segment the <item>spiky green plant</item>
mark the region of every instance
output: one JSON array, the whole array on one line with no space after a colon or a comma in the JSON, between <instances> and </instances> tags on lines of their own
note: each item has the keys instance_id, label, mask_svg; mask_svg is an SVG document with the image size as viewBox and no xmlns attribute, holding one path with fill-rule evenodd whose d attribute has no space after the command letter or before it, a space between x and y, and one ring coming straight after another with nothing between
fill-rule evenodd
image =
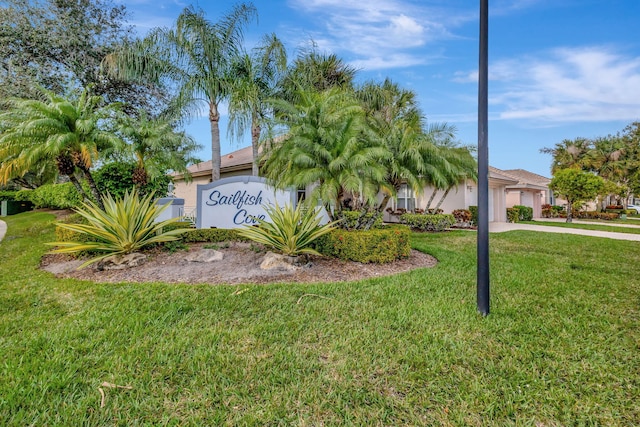
<instances>
[{"instance_id":1,"label":"spiky green plant","mask_svg":"<svg viewBox=\"0 0 640 427\"><path fill-rule=\"evenodd\" d=\"M319 237L331 231L339 220L323 225L319 225L322 219L316 209L303 206L303 204L298 204L294 209L291 205L279 206L276 201L276 205L264 206L270 220L256 218L259 223L259 227L248 226L237 231L239 235L270 247L274 250L289 256L297 256L303 254L310 254L321 255L310 247L311 243Z\"/></svg>"},{"instance_id":2,"label":"spiky green plant","mask_svg":"<svg viewBox=\"0 0 640 427\"><path fill-rule=\"evenodd\" d=\"M89 224L73 224L57 223L59 227L89 236L91 241L83 242L54 242L46 244L57 247L51 253L76 253L84 251L98 252L101 254L83 263L79 268L83 268L91 264L113 255L123 255L137 251L151 244L177 240L177 236L185 231L178 229L163 231L163 227L175 222L180 218L174 218L156 223L157 217L170 205L159 206L154 203L151 195L141 198L135 189L130 192L125 193L124 197L116 199L108 195L104 198L104 210L92 202L83 203L82 207L75 209L77 213L87 220Z\"/></svg>"}]
</instances>

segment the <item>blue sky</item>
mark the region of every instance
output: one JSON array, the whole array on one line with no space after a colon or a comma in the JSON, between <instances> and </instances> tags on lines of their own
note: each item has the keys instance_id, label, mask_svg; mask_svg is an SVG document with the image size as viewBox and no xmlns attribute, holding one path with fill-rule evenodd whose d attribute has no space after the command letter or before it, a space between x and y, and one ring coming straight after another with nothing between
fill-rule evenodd
<instances>
[{"instance_id":1,"label":"blue sky","mask_svg":"<svg viewBox=\"0 0 640 427\"><path fill-rule=\"evenodd\" d=\"M541 147L550 147L564 139L605 136L622 130L627 124L640 119L640 40L637 36L640 14L640 0L489 0L489 160L491 165L503 169L521 168L550 177L550 156L539 153ZM246 44L249 49L258 43L263 34L274 32L284 41L291 59L313 40L322 51L335 53L360 70L359 79L381 81L386 77L415 92L429 122L446 122L456 126L458 138L464 144L477 144L478 0L255 0L259 18L246 30ZM210 21L217 21L236 1L122 0L130 12L130 21L142 33L155 26L171 26L183 8L190 4L201 7ZM199 155L204 161L210 159L209 121L203 117L185 127L205 148ZM226 134L226 116L221 122L222 154L250 145L248 141L231 141Z\"/></svg>"}]
</instances>

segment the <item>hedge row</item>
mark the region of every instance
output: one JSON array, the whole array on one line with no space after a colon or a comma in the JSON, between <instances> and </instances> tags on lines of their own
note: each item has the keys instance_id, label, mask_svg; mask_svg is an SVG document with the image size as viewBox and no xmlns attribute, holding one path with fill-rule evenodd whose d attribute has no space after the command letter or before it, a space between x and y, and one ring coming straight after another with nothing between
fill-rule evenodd
<instances>
[{"instance_id":1,"label":"hedge row","mask_svg":"<svg viewBox=\"0 0 640 427\"><path fill-rule=\"evenodd\" d=\"M323 255L334 257L344 260L348 260L365 263L385 263L408 257L411 251L410 240L410 230L403 226L388 226L381 229L367 230L356 230L350 231L342 229L335 229L315 241L315 249Z\"/></svg>"},{"instance_id":2,"label":"hedge row","mask_svg":"<svg viewBox=\"0 0 640 427\"><path fill-rule=\"evenodd\" d=\"M404 214L400 216L400 222L407 225L412 229L423 231L434 231L438 232L446 230L455 224L457 219L451 214Z\"/></svg>"},{"instance_id":3,"label":"hedge row","mask_svg":"<svg viewBox=\"0 0 640 427\"><path fill-rule=\"evenodd\" d=\"M18 191L11 191L7 190L5 191L0 191L0 201L6 201L17 200L15 199L17 192Z\"/></svg>"},{"instance_id":4,"label":"hedge row","mask_svg":"<svg viewBox=\"0 0 640 427\"><path fill-rule=\"evenodd\" d=\"M181 235L181 239L186 243L208 242L212 243L228 241L249 241L249 240L238 235L237 230L231 229L219 229L188 229L185 233Z\"/></svg>"},{"instance_id":5,"label":"hedge row","mask_svg":"<svg viewBox=\"0 0 640 427\"><path fill-rule=\"evenodd\" d=\"M82 203L82 198L71 182L63 184L49 184L41 186L33 190L21 190L15 193L15 200L22 201L28 201L32 202L35 208L70 209L78 206Z\"/></svg>"},{"instance_id":6,"label":"hedge row","mask_svg":"<svg viewBox=\"0 0 640 427\"><path fill-rule=\"evenodd\" d=\"M382 214L377 212L369 212L364 214L359 211L343 211L340 213L342 221L338 226L345 229L352 230L361 228L361 224L372 222L371 229L378 229L384 227L383 222Z\"/></svg>"}]
</instances>

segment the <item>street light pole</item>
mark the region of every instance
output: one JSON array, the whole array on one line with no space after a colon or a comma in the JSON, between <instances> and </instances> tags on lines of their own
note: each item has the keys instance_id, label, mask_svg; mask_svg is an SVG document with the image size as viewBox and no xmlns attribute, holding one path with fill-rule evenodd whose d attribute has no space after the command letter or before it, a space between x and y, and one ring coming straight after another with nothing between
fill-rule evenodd
<instances>
[{"instance_id":1,"label":"street light pole","mask_svg":"<svg viewBox=\"0 0 640 427\"><path fill-rule=\"evenodd\" d=\"M488 0L480 0L480 26L479 49L479 74L478 97L478 219L477 242L477 310L484 316L488 316L490 309L489 257L489 225L488 208L489 204L488 165Z\"/></svg>"}]
</instances>

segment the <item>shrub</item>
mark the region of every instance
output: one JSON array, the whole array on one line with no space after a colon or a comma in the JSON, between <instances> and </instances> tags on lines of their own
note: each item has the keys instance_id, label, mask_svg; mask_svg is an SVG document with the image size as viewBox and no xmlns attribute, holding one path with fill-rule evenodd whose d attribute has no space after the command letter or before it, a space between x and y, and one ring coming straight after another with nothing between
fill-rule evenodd
<instances>
[{"instance_id":1,"label":"shrub","mask_svg":"<svg viewBox=\"0 0 640 427\"><path fill-rule=\"evenodd\" d=\"M78 268L82 268L113 255L128 254L152 244L176 240L185 231L181 229L162 231L163 227L178 220L174 218L160 222L156 222L157 218L168 205L160 206L156 205L152 199L152 194L140 199L138 192L134 190L125 194L124 198L115 200L108 194L104 201L105 210L100 209L94 202L85 203L75 211L86 220L88 224L59 223L58 227L89 236L90 241L62 241L47 244L58 247L52 253L75 253L87 251L100 253L100 255L91 258Z\"/></svg>"},{"instance_id":2,"label":"shrub","mask_svg":"<svg viewBox=\"0 0 640 427\"><path fill-rule=\"evenodd\" d=\"M533 208L521 205L514 205L513 208L517 209L518 213L518 220L521 221L531 221L533 218Z\"/></svg>"},{"instance_id":3,"label":"shrub","mask_svg":"<svg viewBox=\"0 0 640 427\"><path fill-rule=\"evenodd\" d=\"M624 208L624 206L620 205L609 205L604 209L609 210L623 210Z\"/></svg>"},{"instance_id":4,"label":"shrub","mask_svg":"<svg viewBox=\"0 0 640 427\"><path fill-rule=\"evenodd\" d=\"M400 222L410 227L410 228L422 231L433 231L440 232L445 230L455 224L455 217L451 214L403 214L400 218Z\"/></svg>"},{"instance_id":5,"label":"shrub","mask_svg":"<svg viewBox=\"0 0 640 427\"><path fill-rule=\"evenodd\" d=\"M456 220L456 225L461 226L467 226L471 225L472 219L472 215L470 211L466 209L459 209L452 211L452 214Z\"/></svg>"},{"instance_id":6,"label":"shrub","mask_svg":"<svg viewBox=\"0 0 640 427\"><path fill-rule=\"evenodd\" d=\"M506 210L507 222L511 223L515 223L519 222L520 214L519 210L514 207L510 207L512 208L506 208Z\"/></svg>"},{"instance_id":7,"label":"shrub","mask_svg":"<svg viewBox=\"0 0 640 427\"><path fill-rule=\"evenodd\" d=\"M375 229L384 227L381 212L345 211L340 212L340 218L341 222L338 225L339 228L343 228L348 230L361 229Z\"/></svg>"},{"instance_id":8,"label":"shrub","mask_svg":"<svg viewBox=\"0 0 640 427\"><path fill-rule=\"evenodd\" d=\"M348 260L365 263L385 263L408 257L411 251L410 240L410 231L406 226L395 225L373 230L353 230L335 229L316 240L315 249L323 255L335 257L344 260Z\"/></svg>"},{"instance_id":9,"label":"shrub","mask_svg":"<svg viewBox=\"0 0 640 427\"><path fill-rule=\"evenodd\" d=\"M136 187L133 178L136 167L136 163L124 162L113 162L103 166L92 175L101 194L109 193L115 198L122 198L126 192ZM168 175L161 175L147 182L147 184L137 188L141 195L145 195L155 193L159 197L164 197L167 193L168 189L168 185L171 180Z\"/></svg>"},{"instance_id":10,"label":"shrub","mask_svg":"<svg viewBox=\"0 0 640 427\"><path fill-rule=\"evenodd\" d=\"M469 211L471 212L472 218L472 224L477 225L478 223L478 207L476 206L469 206Z\"/></svg>"},{"instance_id":11,"label":"shrub","mask_svg":"<svg viewBox=\"0 0 640 427\"><path fill-rule=\"evenodd\" d=\"M15 199L17 192L17 191L0 191L0 201L4 201L17 200Z\"/></svg>"},{"instance_id":12,"label":"shrub","mask_svg":"<svg viewBox=\"0 0 640 427\"><path fill-rule=\"evenodd\" d=\"M21 190L16 193L15 200L32 202L35 208L70 209L81 205L82 201L82 197L75 188L72 183L65 183L63 184L49 184L41 186L33 190Z\"/></svg>"},{"instance_id":13,"label":"shrub","mask_svg":"<svg viewBox=\"0 0 640 427\"><path fill-rule=\"evenodd\" d=\"M238 233L237 229L220 229L214 228L212 229L189 229L181 236L182 240L187 243L193 243L204 242L213 243L227 241L248 241L248 239L241 237Z\"/></svg>"},{"instance_id":14,"label":"shrub","mask_svg":"<svg viewBox=\"0 0 640 427\"><path fill-rule=\"evenodd\" d=\"M336 221L324 225L320 225L322 218L316 209L306 209L303 204L299 204L294 208L290 205L280 207L276 201L275 205L265 206L265 210L270 220L255 218L259 223L258 227L246 226L238 230L238 234L253 241L270 247L274 250L288 256L297 256L303 254L312 254L321 255L310 245L318 238L334 229Z\"/></svg>"},{"instance_id":15,"label":"shrub","mask_svg":"<svg viewBox=\"0 0 640 427\"><path fill-rule=\"evenodd\" d=\"M619 213L610 213L594 211L579 211L574 214L575 219L594 219L609 220L613 220L619 218Z\"/></svg>"}]
</instances>

